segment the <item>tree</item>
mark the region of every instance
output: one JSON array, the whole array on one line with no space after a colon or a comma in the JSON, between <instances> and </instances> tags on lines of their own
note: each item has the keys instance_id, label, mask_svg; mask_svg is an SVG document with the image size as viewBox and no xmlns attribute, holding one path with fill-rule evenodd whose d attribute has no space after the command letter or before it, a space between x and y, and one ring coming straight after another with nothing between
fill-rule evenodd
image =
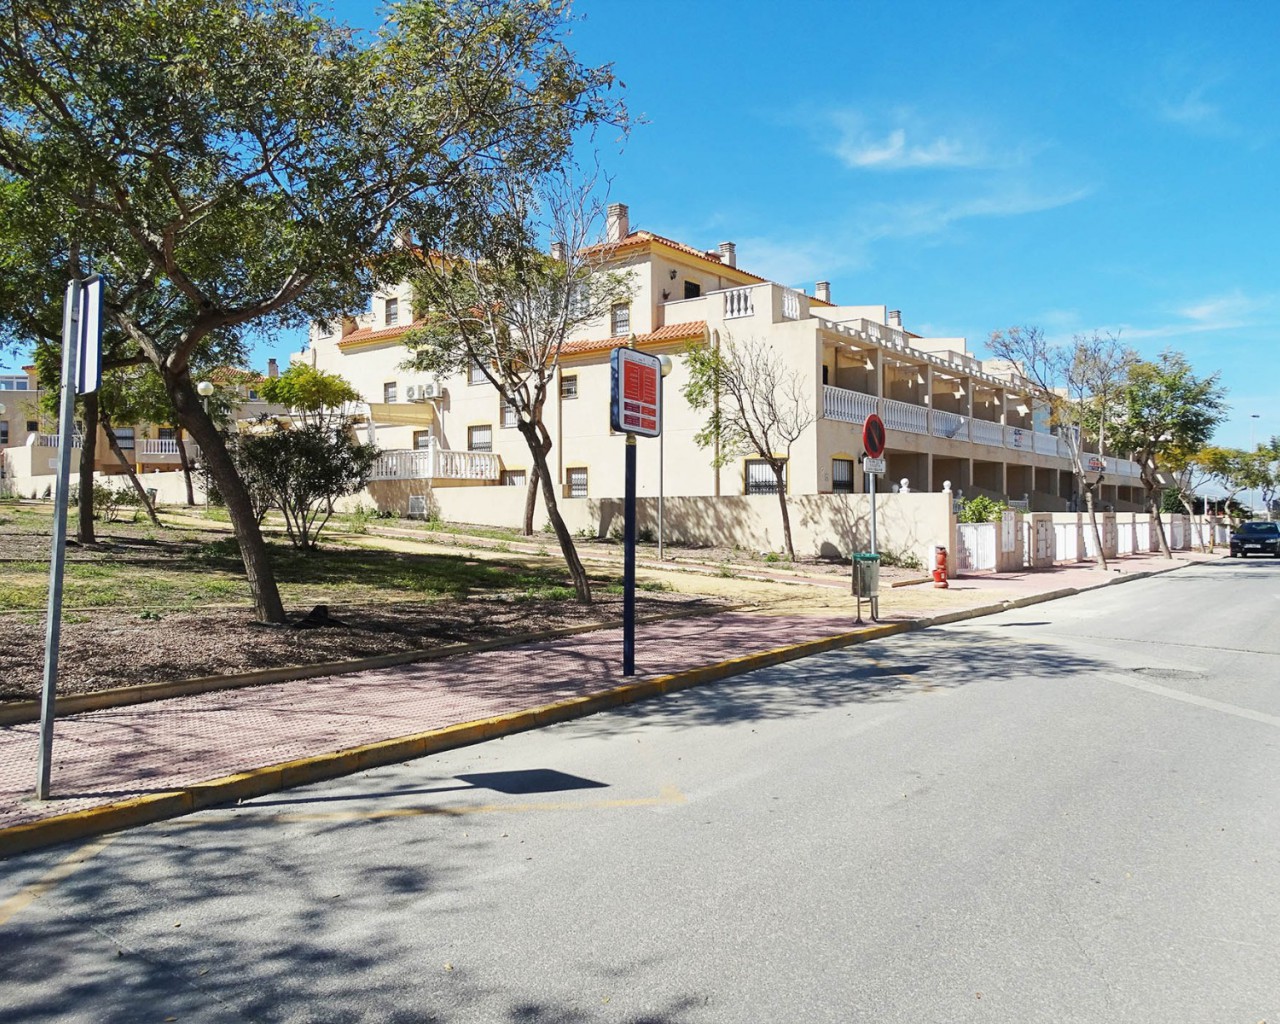
<instances>
[{"instance_id":1,"label":"tree","mask_svg":"<svg viewBox=\"0 0 1280 1024\"><path fill-rule=\"evenodd\" d=\"M593 180L576 180L564 173L545 176L532 186L513 178L502 183L484 219L453 222L429 240L415 273L415 306L426 311L427 324L409 334L410 367L444 376L476 365L514 415L516 426L528 446L535 469L526 502L525 530L530 533L536 488L540 486L548 516L558 540L580 602L591 602L589 581L559 507L548 457L553 441L543 419L548 393L556 380L562 346L569 334L605 316L613 304L631 294L624 276L603 269L611 247L592 243L603 217L602 200L593 196ZM546 255L537 242L545 234L554 239L554 255Z\"/></svg>"},{"instance_id":2,"label":"tree","mask_svg":"<svg viewBox=\"0 0 1280 1024\"><path fill-rule=\"evenodd\" d=\"M1255 455L1259 464L1259 472L1257 486L1269 518L1273 515L1277 491L1280 487L1280 437L1272 436L1268 442L1257 445Z\"/></svg>"},{"instance_id":3,"label":"tree","mask_svg":"<svg viewBox=\"0 0 1280 1024\"><path fill-rule=\"evenodd\" d=\"M995 356L1017 364L1040 400L1049 405L1051 421L1068 452L1079 491L1083 496L1097 555L1096 567L1105 571L1107 564L1096 512L1095 491L1103 479L1103 473L1085 470L1086 443L1095 443L1099 454L1105 454L1110 408L1127 369L1137 357L1112 334L1075 335L1069 345L1050 343L1042 329L1032 326L1016 326L992 334L988 345Z\"/></svg>"},{"instance_id":4,"label":"tree","mask_svg":"<svg viewBox=\"0 0 1280 1024\"><path fill-rule=\"evenodd\" d=\"M722 344L694 345L687 350L689 379L682 392L692 408L710 412L706 426L694 436L698 446L713 449L713 464L720 467L744 455L757 454L773 471L781 513L785 546L789 559L795 559L787 502L786 469L793 444L814 420L811 398L799 373L785 368L779 355L763 343L749 339L738 344L728 334Z\"/></svg>"},{"instance_id":5,"label":"tree","mask_svg":"<svg viewBox=\"0 0 1280 1024\"><path fill-rule=\"evenodd\" d=\"M361 400L359 392L342 376L317 369L303 363L293 363L281 376L263 381L257 389L265 402L286 406L294 418L304 425L317 425L332 430L348 420L344 407Z\"/></svg>"},{"instance_id":6,"label":"tree","mask_svg":"<svg viewBox=\"0 0 1280 1024\"><path fill-rule=\"evenodd\" d=\"M1130 368L1111 428L1112 439L1138 463L1149 511L1155 516L1161 548L1167 558L1171 555L1160 518L1159 477L1161 473L1178 473L1192 462L1226 414L1225 393L1215 374L1205 378L1197 378L1183 354L1167 349L1156 361L1142 361Z\"/></svg>"},{"instance_id":7,"label":"tree","mask_svg":"<svg viewBox=\"0 0 1280 1024\"><path fill-rule=\"evenodd\" d=\"M538 174L561 161L580 127L622 116L606 96L612 72L580 65L561 42L567 6L563 0L405 0L389 6L390 21L369 41L325 20L300 0L75 0L53 5L30 0L0 0L0 185L25 184L29 195L18 251L51 254L61 277L101 271L109 282L105 313L131 346L128 357L146 359L160 374L179 425L197 441L231 515L259 619L282 623L284 611L249 495L221 438L192 386L191 364L241 363L247 327L266 331L337 318L376 285L400 219L423 225L485 200L495 173Z\"/></svg>"},{"instance_id":8,"label":"tree","mask_svg":"<svg viewBox=\"0 0 1280 1024\"><path fill-rule=\"evenodd\" d=\"M1210 482L1224 491L1223 501L1225 506L1230 507L1237 495L1244 491L1259 487L1266 474L1266 467L1258 452L1247 452L1241 449L1208 446L1197 453L1194 461L1206 471Z\"/></svg>"},{"instance_id":9,"label":"tree","mask_svg":"<svg viewBox=\"0 0 1280 1024\"><path fill-rule=\"evenodd\" d=\"M314 550L320 534L332 515L338 498L357 492L367 484L379 451L376 446L358 443L344 424L335 429L313 422L291 429L278 422L267 425L263 432L245 432L236 439L236 454L253 489L258 489L269 505L281 510L291 542L304 553Z\"/></svg>"}]
</instances>

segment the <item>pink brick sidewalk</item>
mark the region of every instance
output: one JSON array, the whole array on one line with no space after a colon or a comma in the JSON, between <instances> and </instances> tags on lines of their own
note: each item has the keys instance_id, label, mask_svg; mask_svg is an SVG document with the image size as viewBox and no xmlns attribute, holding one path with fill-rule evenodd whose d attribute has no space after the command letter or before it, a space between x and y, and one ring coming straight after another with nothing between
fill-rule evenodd
<instances>
[{"instance_id":1,"label":"pink brick sidewalk","mask_svg":"<svg viewBox=\"0 0 1280 1024\"><path fill-rule=\"evenodd\" d=\"M39 805L28 799L34 787L37 735L35 724L0 728L0 827L172 789L255 768L521 710L621 685L621 631L603 631L434 662L178 698L60 718L55 724L53 800ZM813 616L736 613L651 624L637 630L637 679L704 666L735 657L846 632L854 628L851 614ZM952 592L937 591L923 616L1062 589L1093 587L1118 575L1076 566L1040 572L969 577L952 582ZM1171 567L1166 559L1142 557L1116 563L1127 574ZM1209 557L1181 553L1177 565Z\"/></svg>"},{"instance_id":2,"label":"pink brick sidewalk","mask_svg":"<svg viewBox=\"0 0 1280 1024\"><path fill-rule=\"evenodd\" d=\"M163 791L253 768L512 712L621 685L621 631L604 631L434 662L185 697L59 718L55 724L53 799L42 806L25 799L34 789L38 727L33 724L0 729L0 828L143 794ZM660 675L854 629L850 616L793 617L728 614L712 618L675 620L637 629L637 678Z\"/></svg>"}]
</instances>

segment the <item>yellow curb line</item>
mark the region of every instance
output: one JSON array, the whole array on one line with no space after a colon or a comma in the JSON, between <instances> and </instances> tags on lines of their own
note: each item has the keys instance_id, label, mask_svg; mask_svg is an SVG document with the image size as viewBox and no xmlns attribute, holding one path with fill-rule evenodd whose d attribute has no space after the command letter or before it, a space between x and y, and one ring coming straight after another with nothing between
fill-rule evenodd
<instances>
[{"instance_id":1,"label":"yellow curb line","mask_svg":"<svg viewBox=\"0 0 1280 1024\"><path fill-rule=\"evenodd\" d=\"M928 618L883 624L722 661L718 663L512 713L241 772L174 791L148 795L0 829L0 859L60 843L165 820L227 802L242 800L449 750L543 726L579 718L622 705L721 680L750 671L910 631L981 616L1078 593L1073 587L1011 602L982 606ZM1107 583L1123 582L1124 577Z\"/></svg>"}]
</instances>

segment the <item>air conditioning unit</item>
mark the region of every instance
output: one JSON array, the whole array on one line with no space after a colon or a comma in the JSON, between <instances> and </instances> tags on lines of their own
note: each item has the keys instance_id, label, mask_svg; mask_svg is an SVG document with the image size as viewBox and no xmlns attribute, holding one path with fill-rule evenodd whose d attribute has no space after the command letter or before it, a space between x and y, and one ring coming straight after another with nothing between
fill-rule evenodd
<instances>
[{"instance_id":1,"label":"air conditioning unit","mask_svg":"<svg viewBox=\"0 0 1280 1024\"><path fill-rule=\"evenodd\" d=\"M406 388L406 399L410 402L422 402L439 397L440 386L435 383L429 383L421 385L411 385Z\"/></svg>"}]
</instances>

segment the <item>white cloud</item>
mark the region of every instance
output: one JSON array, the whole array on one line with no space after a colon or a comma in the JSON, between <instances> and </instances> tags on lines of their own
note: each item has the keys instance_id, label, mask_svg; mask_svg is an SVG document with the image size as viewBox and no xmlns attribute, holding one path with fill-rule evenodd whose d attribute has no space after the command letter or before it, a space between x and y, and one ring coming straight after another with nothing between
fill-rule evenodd
<instances>
[{"instance_id":1,"label":"white cloud","mask_svg":"<svg viewBox=\"0 0 1280 1024\"><path fill-rule=\"evenodd\" d=\"M1157 105L1157 113L1163 120L1188 127L1217 130L1225 127L1222 111L1218 106L1205 100L1204 95L1206 88L1202 86L1192 90L1180 99L1164 99Z\"/></svg>"},{"instance_id":2,"label":"white cloud","mask_svg":"<svg viewBox=\"0 0 1280 1024\"><path fill-rule=\"evenodd\" d=\"M930 167L976 167L985 165L988 161L987 155L969 143L952 138L938 137L922 142L908 142L906 128L895 128L882 138L872 138L864 135L857 138L845 138L835 146L835 153L850 167L889 170Z\"/></svg>"},{"instance_id":3,"label":"white cloud","mask_svg":"<svg viewBox=\"0 0 1280 1024\"><path fill-rule=\"evenodd\" d=\"M827 142L827 147L848 167L853 169L887 171L927 168L973 168L994 166L995 160L989 148L973 130L952 126L945 132L939 131L909 109L899 109L872 122L863 114L847 111L832 112L827 119L836 131L836 140Z\"/></svg>"},{"instance_id":4,"label":"white cloud","mask_svg":"<svg viewBox=\"0 0 1280 1024\"><path fill-rule=\"evenodd\" d=\"M1215 327L1242 326L1252 314L1266 307L1269 303L1269 299L1247 296L1238 288L1229 293L1205 298L1177 309L1178 315L1195 322Z\"/></svg>"},{"instance_id":5,"label":"white cloud","mask_svg":"<svg viewBox=\"0 0 1280 1024\"><path fill-rule=\"evenodd\" d=\"M1086 198L1092 192L1088 187L1055 191L1037 192L1024 187L950 201L928 200L910 203L883 204L877 208L870 231L874 237L924 237L940 235L957 222L969 219L988 217L1011 217L1046 211L1074 203Z\"/></svg>"}]
</instances>

